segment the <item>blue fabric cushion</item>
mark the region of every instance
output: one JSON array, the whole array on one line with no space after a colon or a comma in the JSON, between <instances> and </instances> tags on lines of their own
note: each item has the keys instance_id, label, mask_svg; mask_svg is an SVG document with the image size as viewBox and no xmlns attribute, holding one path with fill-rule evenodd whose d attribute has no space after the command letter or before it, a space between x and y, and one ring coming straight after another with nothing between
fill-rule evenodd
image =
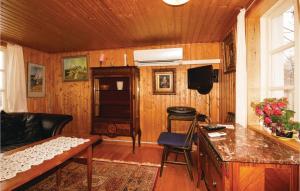
<instances>
[{"instance_id":1,"label":"blue fabric cushion","mask_svg":"<svg viewBox=\"0 0 300 191\"><path fill-rule=\"evenodd\" d=\"M158 144L163 145L171 146L176 147L185 147L189 145L185 144L186 134L171 133L167 132L162 132L159 137L158 140Z\"/></svg>"}]
</instances>

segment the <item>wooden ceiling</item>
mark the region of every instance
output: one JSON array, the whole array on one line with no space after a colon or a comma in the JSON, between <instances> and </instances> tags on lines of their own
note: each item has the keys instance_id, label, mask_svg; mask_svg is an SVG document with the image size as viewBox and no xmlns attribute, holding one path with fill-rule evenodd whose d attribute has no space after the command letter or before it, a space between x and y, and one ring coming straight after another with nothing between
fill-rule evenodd
<instances>
[{"instance_id":1,"label":"wooden ceiling","mask_svg":"<svg viewBox=\"0 0 300 191\"><path fill-rule=\"evenodd\" d=\"M239 9L243 7L247 7L253 0L190 0L186 5L174 7L167 5L160 0L1 0L1 39L44 51L49 52L58 52L115 48L167 44L193 43L204 42L216 42L220 41L224 38L224 34L229 28L238 13Z\"/></svg>"}]
</instances>

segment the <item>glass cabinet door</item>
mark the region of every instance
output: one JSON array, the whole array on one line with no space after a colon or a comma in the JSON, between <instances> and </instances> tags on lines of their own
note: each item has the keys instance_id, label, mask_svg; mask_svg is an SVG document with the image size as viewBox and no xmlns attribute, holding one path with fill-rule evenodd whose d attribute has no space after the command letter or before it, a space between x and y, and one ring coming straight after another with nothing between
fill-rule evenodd
<instances>
[{"instance_id":1,"label":"glass cabinet door","mask_svg":"<svg viewBox=\"0 0 300 191\"><path fill-rule=\"evenodd\" d=\"M94 77L94 110L95 117L99 117L105 119L130 119L130 110L131 106L130 99L130 77Z\"/></svg>"}]
</instances>

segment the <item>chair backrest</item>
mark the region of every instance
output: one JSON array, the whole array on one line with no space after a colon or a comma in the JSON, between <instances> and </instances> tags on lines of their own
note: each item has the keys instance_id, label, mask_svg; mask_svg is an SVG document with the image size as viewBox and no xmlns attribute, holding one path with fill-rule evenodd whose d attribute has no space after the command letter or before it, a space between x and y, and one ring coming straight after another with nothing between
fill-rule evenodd
<instances>
[{"instance_id":1,"label":"chair backrest","mask_svg":"<svg viewBox=\"0 0 300 191\"><path fill-rule=\"evenodd\" d=\"M186 138L185 143L186 147L191 147L193 139L195 129L198 123L197 124L198 120L198 114L196 114L190 126L186 135Z\"/></svg>"},{"instance_id":2,"label":"chair backrest","mask_svg":"<svg viewBox=\"0 0 300 191\"><path fill-rule=\"evenodd\" d=\"M226 122L229 123L234 123L235 121L235 113L233 112L229 112L227 113Z\"/></svg>"}]
</instances>

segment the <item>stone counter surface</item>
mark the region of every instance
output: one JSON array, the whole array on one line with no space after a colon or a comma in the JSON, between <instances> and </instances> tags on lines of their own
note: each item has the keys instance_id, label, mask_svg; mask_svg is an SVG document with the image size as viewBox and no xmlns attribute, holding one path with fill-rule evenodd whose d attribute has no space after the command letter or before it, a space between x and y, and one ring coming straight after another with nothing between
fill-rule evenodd
<instances>
[{"instance_id":1,"label":"stone counter surface","mask_svg":"<svg viewBox=\"0 0 300 191\"><path fill-rule=\"evenodd\" d=\"M204 134L205 138L208 139L212 146L218 154L223 161L228 162L238 162L261 163L284 164L300 164L300 152L292 149L276 141L269 138L264 135L253 130L249 128L244 128L238 125L235 125L235 129L224 129L217 132L224 132L228 135L222 137L214 138L208 137L207 133L211 132L204 129L200 128L201 133Z\"/></svg>"}]
</instances>

